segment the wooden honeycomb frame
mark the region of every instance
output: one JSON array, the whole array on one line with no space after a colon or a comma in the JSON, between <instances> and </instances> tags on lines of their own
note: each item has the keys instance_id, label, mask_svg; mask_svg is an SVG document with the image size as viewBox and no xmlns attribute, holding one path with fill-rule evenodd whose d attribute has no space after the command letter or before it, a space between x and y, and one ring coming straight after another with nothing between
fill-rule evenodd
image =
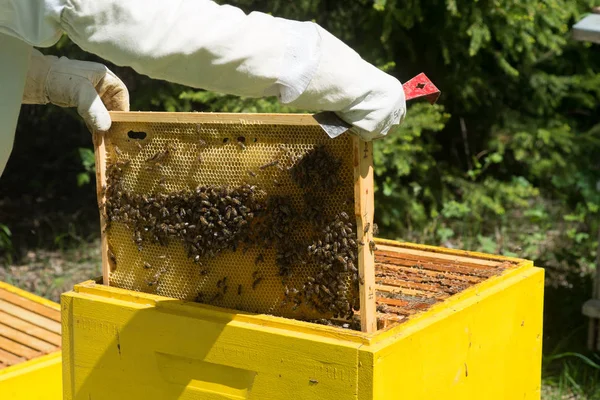
<instances>
[{"instance_id":1,"label":"wooden honeycomb frame","mask_svg":"<svg viewBox=\"0 0 600 400\"><path fill-rule=\"evenodd\" d=\"M351 136L352 153L346 162L351 162L354 173L354 207L358 240L366 244L358 249L358 268L361 279L359 289L361 312L361 329L366 332L377 331L375 284L374 253L368 244L372 241L372 229L365 231L364 227L373 225L374 200L373 191L373 163L372 144L363 141L355 136ZM320 129L319 125L312 115L304 114L240 114L184 113L112 112L111 116L113 121L113 127L125 124L174 124L170 126L195 124L200 125L204 124L240 127L259 127L280 126L286 128L294 127ZM106 134L96 133L94 137L97 171L97 190L99 205L101 209L102 239L102 265L104 284L111 285L111 267L108 254L108 240L105 228L105 211L103 207L105 200L106 174L108 149L111 145L111 131Z\"/></svg>"}]
</instances>

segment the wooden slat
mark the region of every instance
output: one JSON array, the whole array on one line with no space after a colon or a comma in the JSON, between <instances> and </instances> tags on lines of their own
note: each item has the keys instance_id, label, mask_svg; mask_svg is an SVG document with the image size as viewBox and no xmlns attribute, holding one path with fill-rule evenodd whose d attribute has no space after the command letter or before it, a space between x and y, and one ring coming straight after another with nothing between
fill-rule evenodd
<instances>
[{"instance_id":1,"label":"wooden slat","mask_svg":"<svg viewBox=\"0 0 600 400\"><path fill-rule=\"evenodd\" d=\"M1 323L0 324L0 335L6 338L14 341L33 349L47 354L48 353L58 350L58 347L17 330Z\"/></svg>"},{"instance_id":2,"label":"wooden slat","mask_svg":"<svg viewBox=\"0 0 600 400\"><path fill-rule=\"evenodd\" d=\"M18 295L2 289L0 289L0 298L9 302L13 304L24 308L35 313L46 317L56 321L60 321L60 311L43 305Z\"/></svg>"},{"instance_id":3,"label":"wooden slat","mask_svg":"<svg viewBox=\"0 0 600 400\"><path fill-rule=\"evenodd\" d=\"M100 216L101 242L102 270L103 284L109 286L110 284L110 267L108 257L108 243L106 231L106 214L105 207L106 195L105 191L106 185L106 150L104 137L104 133L100 132L94 132L93 137L93 141L95 148L96 182L96 186L99 212ZM126 115L130 113L122 113Z\"/></svg>"},{"instance_id":4,"label":"wooden slat","mask_svg":"<svg viewBox=\"0 0 600 400\"><path fill-rule=\"evenodd\" d=\"M382 303L390 306L402 308L406 308L412 310L423 310L427 309L433 305L425 302L414 302L397 299L381 297L377 297L377 303L382 304Z\"/></svg>"},{"instance_id":5,"label":"wooden slat","mask_svg":"<svg viewBox=\"0 0 600 400\"><path fill-rule=\"evenodd\" d=\"M455 279L450 275L442 274L438 273L434 275L414 273L398 270L395 268L382 267L377 269L376 274L376 278L388 278L413 282L437 284L444 286L471 286L484 280L481 277L475 280Z\"/></svg>"},{"instance_id":6,"label":"wooden slat","mask_svg":"<svg viewBox=\"0 0 600 400\"><path fill-rule=\"evenodd\" d=\"M461 256L451 255L440 253L435 253L418 250L382 245L378 245L379 250L378 254L395 258L415 259L417 261L426 261L439 262L442 260L450 263L451 264L458 264L475 268L486 269L501 267L504 263L495 261L485 260Z\"/></svg>"},{"instance_id":7,"label":"wooden slat","mask_svg":"<svg viewBox=\"0 0 600 400\"><path fill-rule=\"evenodd\" d=\"M457 291L464 290L466 287L454 287L456 288L448 287L441 287L433 285L400 280L390 279L377 279L377 282L384 285L400 287L413 289L417 289L434 293L438 292L449 293L456 293Z\"/></svg>"},{"instance_id":8,"label":"wooden slat","mask_svg":"<svg viewBox=\"0 0 600 400\"><path fill-rule=\"evenodd\" d=\"M254 124L269 125L288 125L311 126L320 126L312 114L296 114L230 113L194 113L190 112L186 113L180 112L176 113L168 112L122 112L114 111L110 113L113 123L125 122L132 123L140 122L145 123L191 123L214 124L239 124L250 125Z\"/></svg>"},{"instance_id":9,"label":"wooden slat","mask_svg":"<svg viewBox=\"0 0 600 400\"><path fill-rule=\"evenodd\" d=\"M26 359L18 356L2 349L1 347L0 350L0 362L1 362L7 366L15 365L20 363L26 361Z\"/></svg>"},{"instance_id":10,"label":"wooden slat","mask_svg":"<svg viewBox=\"0 0 600 400\"><path fill-rule=\"evenodd\" d=\"M390 313L388 313L376 312L376 317L380 326L379 325L379 329L381 329L387 326L391 323L397 323L401 322L406 319L406 315L401 315ZM360 311L354 311L354 315L358 317L362 316L361 315ZM385 326L381 326L381 322L382 322L387 320L387 324L384 322Z\"/></svg>"},{"instance_id":11,"label":"wooden slat","mask_svg":"<svg viewBox=\"0 0 600 400\"><path fill-rule=\"evenodd\" d=\"M58 334L49 331L43 328L13 316L0 311L0 321L4 324L11 327L16 330L20 331L49 343L58 347L62 346L61 345L61 336Z\"/></svg>"},{"instance_id":12,"label":"wooden slat","mask_svg":"<svg viewBox=\"0 0 600 400\"><path fill-rule=\"evenodd\" d=\"M376 286L376 290L382 292L396 294L400 294L419 298L430 299L442 300L450 297L450 294L445 293L441 292L439 293L435 293L414 289L378 284Z\"/></svg>"},{"instance_id":13,"label":"wooden slat","mask_svg":"<svg viewBox=\"0 0 600 400\"><path fill-rule=\"evenodd\" d=\"M4 312L11 315L19 318L23 320L44 328L52 332L59 334L61 333L61 324L58 322L24 309L24 308L15 305L7 302L4 300L0 300L0 311Z\"/></svg>"},{"instance_id":14,"label":"wooden slat","mask_svg":"<svg viewBox=\"0 0 600 400\"><path fill-rule=\"evenodd\" d=\"M439 275L443 275L445 278L454 280L463 281L471 283L478 283L483 281L486 277L462 274L454 272L449 272L441 266L435 269L431 269L426 265L421 269L395 263L379 262L376 261L376 274L380 271L387 271L401 273L410 276L428 276L434 279L439 279Z\"/></svg>"},{"instance_id":15,"label":"wooden slat","mask_svg":"<svg viewBox=\"0 0 600 400\"><path fill-rule=\"evenodd\" d=\"M396 265L395 264L411 265L414 267L418 265L425 269L442 272L450 272L460 274L482 277L486 278L498 274L504 270L499 268L495 269L476 269L461 265L454 265L446 263L437 263L418 261L413 258L409 260L403 258L383 257L377 261L381 263Z\"/></svg>"},{"instance_id":16,"label":"wooden slat","mask_svg":"<svg viewBox=\"0 0 600 400\"><path fill-rule=\"evenodd\" d=\"M23 345L19 343L1 336L0 337L0 348L6 351L29 360L38 357L42 355L42 353L38 351Z\"/></svg>"},{"instance_id":17,"label":"wooden slat","mask_svg":"<svg viewBox=\"0 0 600 400\"><path fill-rule=\"evenodd\" d=\"M405 316L390 314L382 314L382 318L378 316L378 328L380 329L384 329L402 322L402 321L407 318Z\"/></svg>"},{"instance_id":18,"label":"wooden slat","mask_svg":"<svg viewBox=\"0 0 600 400\"><path fill-rule=\"evenodd\" d=\"M389 282L388 280L399 282L406 282L414 285L410 287L419 287L415 285L430 285L436 287L438 292L454 292L458 289L464 289L473 285L463 281L455 281L447 279L443 279L433 280L429 278L409 277L398 275L394 275L378 274L376 277L376 282L381 285L386 280L385 282ZM431 291L428 286L425 290ZM401 286L400 284L395 286Z\"/></svg>"},{"instance_id":19,"label":"wooden slat","mask_svg":"<svg viewBox=\"0 0 600 400\"><path fill-rule=\"evenodd\" d=\"M359 246L358 256L360 283L359 287L361 318L361 331L369 333L377 331L377 325L375 295L375 279L374 252L370 248L369 243L372 239L372 231L374 208L374 191L372 142L365 142L355 136L353 140L353 158L355 185L355 213L357 224L357 236L359 242L363 242L364 246ZM370 228L365 232L367 224Z\"/></svg>"},{"instance_id":20,"label":"wooden slat","mask_svg":"<svg viewBox=\"0 0 600 400\"><path fill-rule=\"evenodd\" d=\"M377 297L377 303L381 304L382 303L392 306L400 307L404 307L409 306L410 303L407 301L396 299L381 297Z\"/></svg>"}]
</instances>

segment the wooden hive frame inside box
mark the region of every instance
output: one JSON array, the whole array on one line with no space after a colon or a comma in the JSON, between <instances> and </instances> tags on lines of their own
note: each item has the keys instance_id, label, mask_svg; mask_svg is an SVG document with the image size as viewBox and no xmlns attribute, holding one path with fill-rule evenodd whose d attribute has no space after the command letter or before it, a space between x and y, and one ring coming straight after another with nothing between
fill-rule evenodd
<instances>
[{"instance_id":1,"label":"wooden hive frame inside box","mask_svg":"<svg viewBox=\"0 0 600 400\"><path fill-rule=\"evenodd\" d=\"M62 398L61 364L61 317L59 304L50 301L19 289L0 281L0 398L15 400L57 400Z\"/></svg>"},{"instance_id":2,"label":"wooden hive frame inside box","mask_svg":"<svg viewBox=\"0 0 600 400\"><path fill-rule=\"evenodd\" d=\"M294 140L296 134L305 141L293 148L304 147L314 139L315 144L324 143L347 143L347 159L341 159L352 172L354 199L354 213L358 243L365 244L358 247L358 263L361 329L366 332L377 331L374 255L374 248L370 244L373 239L373 227L374 196L372 143L365 142L349 134L333 139L328 138L312 115L302 114L236 114L184 113L112 112L113 127L107 134L96 133L94 137L97 171L97 193L101 210L102 238L102 267L104 284L111 286L119 253L115 256L109 248L109 232L106 225L107 214L103 206L106 204L107 168L113 156L116 160L123 151L134 158L145 150L135 150L130 143L134 138L127 133L140 131L157 133L148 139L153 143L165 137L164 130L178 136L177 151L182 152L191 146L198 151L203 151L191 142L196 132L202 142L209 141L210 152L206 150L207 164L211 162L210 157L224 148L235 146L234 140L226 144L220 142L224 131L228 139L239 135L244 139L259 135L259 143L266 141L271 134L281 140ZM139 178L145 173L138 167L134 186L138 187L137 183L147 178ZM215 161L209 169L220 172L220 166ZM185 170L190 174L197 172L200 167ZM253 143L248 142L242 147L252 149ZM132 285L116 285L135 290ZM238 163L246 164L245 160L236 159ZM249 263L238 258L237 263ZM187 158L187 166L194 162ZM253 156L259 158L260 154ZM242 289L241 283L238 290Z\"/></svg>"},{"instance_id":3,"label":"wooden hive frame inside box","mask_svg":"<svg viewBox=\"0 0 600 400\"><path fill-rule=\"evenodd\" d=\"M542 323L544 273L530 261L434 247L377 240L376 263L378 297L391 290L405 296L395 306L402 320L374 333L361 332L278 317L242 312L102 285L92 281L76 285L73 291L62 295L65 395L66 400L109 399L149 400L171 398L216 399L324 399L382 400L403 398L412 399L495 399L539 398L541 385Z\"/></svg>"}]
</instances>

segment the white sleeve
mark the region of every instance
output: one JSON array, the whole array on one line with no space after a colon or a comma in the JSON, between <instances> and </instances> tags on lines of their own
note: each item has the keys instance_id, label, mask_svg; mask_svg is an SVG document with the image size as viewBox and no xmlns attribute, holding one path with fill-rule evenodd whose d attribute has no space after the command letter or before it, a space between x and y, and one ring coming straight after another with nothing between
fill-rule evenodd
<instances>
[{"instance_id":1,"label":"white sleeve","mask_svg":"<svg viewBox=\"0 0 600 400\"><path fill-rule=\"evenodd\" d=\"M56 17L64 5L65 0L0 0L0 33L14 37L36 47L49 47L55 44L60 38L62 34L62 30Z\"/></svg>"},{"instance_id":2,"label":"white sleeve","mask_svg":"<svg viewBox=\"0 0 600 400\"><path fill-rule=\"evenodd\" d=\"M66 4L57 16L61 25L70 38L81 47L118 65L130 66L140 73L156 78L195 87L243 96L258 97L277 94L283 102L292 101L300 95L308 85L317 68L320 57L319 36L316 24L290 21L256 12L247 15L238 8L218 5L210 0L65 0Z\"/></svg>"}]
</instances>

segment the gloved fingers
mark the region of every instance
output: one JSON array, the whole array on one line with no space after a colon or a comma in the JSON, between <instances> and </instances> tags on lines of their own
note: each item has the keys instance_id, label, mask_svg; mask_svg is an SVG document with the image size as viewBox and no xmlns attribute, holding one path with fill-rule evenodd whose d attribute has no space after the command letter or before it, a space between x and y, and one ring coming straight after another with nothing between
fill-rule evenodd
<instances>
[{"instance_id":1,"label":"gloved fingers","mask_svg":"<svg viewBox=\"0 0 600 400\"><path fill-rule=\"evenodd\" d=\"M110 111L130 111L129 93L127 88L125 85L112 71L108 70L106 74L96 86L96 90L100 97L105 107Z\"/></svg>"},{"instance_id":2,"label":"gloved fingers","mask_svg":"<svg viewBox=\"0 0 600 400\"><path fill-rule=\"evenodd\" d=\"M371 132L355 127L353 127L350 131L360 137L362 140L367 142L383 138L385 137L385 135L380 133Z\"/></svg>"},{"instance_id":3,"label":"gloved fingers","mask_svg":"<svg viewBox=\"0 0 600 400\"><path fill-rule=\"evenodd\" d=\"M108 111L96 90L89 81L83 81L79 87L77 94L77 110L79 114L84 120L89 130L93 132L96 131L109 131L112 122Z\"/></svg>"}]
</instances>

